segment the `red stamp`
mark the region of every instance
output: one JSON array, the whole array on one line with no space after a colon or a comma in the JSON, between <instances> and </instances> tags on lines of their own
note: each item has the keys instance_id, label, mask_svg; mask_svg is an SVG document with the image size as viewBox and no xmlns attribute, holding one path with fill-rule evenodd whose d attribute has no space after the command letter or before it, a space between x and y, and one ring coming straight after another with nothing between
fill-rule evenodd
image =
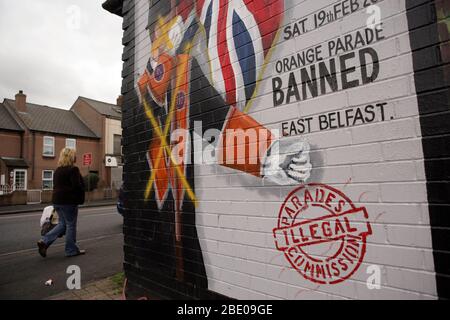
<instances>
[{"instance_id":1,"label":"red stamp","mask_svg":"<svg viewBox=\"0 0 450 320\"><path fill-rule=\"evenodd\" d=\"M357 270L363 261L366 250L366 237L372 234L371 227L368 221L368 213L364 207L357 208L348 197L338 190L329 186L321 184L310 184L296 189L288 195L279 212L278 225L273 231L277 249L283 252L290 264L305 278L315 283L322 284L337 284L351 277Z\"/></svg>"}]
</instances>

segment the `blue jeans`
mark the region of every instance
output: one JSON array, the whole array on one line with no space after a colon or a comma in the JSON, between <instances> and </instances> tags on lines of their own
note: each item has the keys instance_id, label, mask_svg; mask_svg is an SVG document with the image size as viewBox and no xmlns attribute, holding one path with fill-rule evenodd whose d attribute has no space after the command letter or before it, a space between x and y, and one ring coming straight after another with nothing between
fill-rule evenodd
<instances>
[{"instance_id":1,"label":"blue jeans","mask_svg":"<svg viewBox=\"0 0 450 320\"><path fill-rule=\"evenodd\" d=\"M65 241L65 256L71 256L75 255L80 251L76 244L76 234L78 211L78 206L74 205L53 205L58 215L59 219L58 225L54 228L42 238L43 242L49 247L57 238L62 236L65 234L66 238Z\"/></svg>"}]
</instances>

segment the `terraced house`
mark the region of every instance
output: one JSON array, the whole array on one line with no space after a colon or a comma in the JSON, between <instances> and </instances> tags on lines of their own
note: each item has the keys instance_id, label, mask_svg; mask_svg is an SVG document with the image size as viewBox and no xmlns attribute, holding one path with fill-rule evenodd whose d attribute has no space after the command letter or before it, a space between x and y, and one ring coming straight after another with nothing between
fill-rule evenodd
<instances>
[{"instance_id":1,"label":"terraced house","mask_svg":"<svg viewBox=\"0 0 450 320\"><path fill-rule=\"evenodd\" d=\"M66 147L77 149L77 163L83 175L90 173L95 173L99 175L100 181L99 188L110 188L114 184L111 177L111 165L117 167L120 162L120 146L121 134L117 127L118 122L120 127L120 109L115 105L80 97L70 110L60 109L28 102L25 94L21 91L12 99L5 99L0 105L0 197L16 191L28 191L28 202L45 202L49 201L50 192L41 192L53 189L53 175L56 168L60 150ZM83 166L82 159L84 154L90 154L93 162L89 167ZM120 186L120 174L116 174L116 184ZM114 155L118 156L115 160L111 160ZM107 160L113 163L108 165Z\"/></svg>"}]
</instances>

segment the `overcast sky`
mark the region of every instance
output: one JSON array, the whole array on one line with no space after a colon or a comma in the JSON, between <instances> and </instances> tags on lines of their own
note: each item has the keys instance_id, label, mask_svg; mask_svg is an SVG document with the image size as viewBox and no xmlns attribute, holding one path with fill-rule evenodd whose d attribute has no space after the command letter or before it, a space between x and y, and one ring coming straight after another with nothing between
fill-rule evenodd
<instances>
[{"instance_id":1,"label":"overcast sky","mask_svg":"<svg viewBox=\"0 0 450 320\"><path fill-rule=\"evenodd\" d=\"M121 60L122 50L121 40L122 34L122 19L104 10L101 5L104 0L0 0L0 102L5 98L13 98L19 90L24 90L29 102L67 109L71 107L78 96L83 96L107 102L115 103L117 97L120 93L122 64Z\"/></svg>"}]
</instances>

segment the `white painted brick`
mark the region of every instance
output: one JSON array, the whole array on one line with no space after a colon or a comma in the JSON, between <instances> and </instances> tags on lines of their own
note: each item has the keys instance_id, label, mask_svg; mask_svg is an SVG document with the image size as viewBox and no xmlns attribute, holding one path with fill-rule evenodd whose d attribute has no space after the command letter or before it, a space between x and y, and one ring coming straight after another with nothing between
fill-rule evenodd
<instances>
[{"instance_id":1,"label":"white painted brick","mask_svg":"<svg viewBox=\"0 0 450 320\"><path fill-rule=\"evenodd\" d=\"M218 247L218 242L214 240L203 239L199 240L203 252L210 252L217 253L219 252Z\"/></svg>"},{"instance_id":2,"label":"white painted brick","mask_svg":"<svg viewBox=\"0 0 450 320\"><path fill-rule=\"evenodd\" d=\"M418 226L428 226L429 222L428 205L426 204L401 203L397 204L389 204L382 203L378 204L366 204L364 205L369 213L371 221L372 222L384 224L412 224Z\"/></svg>"},{"instance_id":3,"label":"white painted brick","mask_svg":"<svg viewBox=\"0 0 450 320\"><path fill-rule=\"evenodd\" d=\"M224 214L228 214L233 216L237 215L248 216L259 216L261 212L263 204L261 202L255 203L257 202L234 202L229 204L226 208L228 212L224 212Z\"/></svg>"},{"instance_id":4,"label":"white painted brick","mask_svg":"<svg viewBox=\"0 0 450 320\"><path fill-rule=\"evenodd\" d=\"M209 201L205 201L199 202L197 209L196 207L196 212L209 214L207 213L216 214L227 214L229 208L231 204L231 201L227 201L207 200ZM199 192L195 194L198 196L202 193L200 192Z\"/></svg>"},{"instance_id":5,"label":"white painted brick","mask_svg":"<svg viewBox=\"0 0 450 320\"><path fill-rule=\"evenodd\" d=\"M289 105L285 106L281 106L277 107L277 112L273 112L273 109L269 109L265 111L258 113L253 113L252 116L257 121L261 123L278 123L289 120L298 118L299 114L296 108L293 108Z\"/></svg>"},{"instance_id":6,"label":"white painted brick","mask_svg":"<svg viewBox=\"0 0 450 320\"><path fill-rule=\"evenodd\" d=\"M268 257L268 262L266 263L276 266L285 266L287 262L284 256L284 253L281 252L276 250L275 251L275 246L274 241L271 247L274 248L273 252L272 250L271 256Z\"/></svg>"},{"instance_id":7,"label":"white painted brick","mask_svg":"<svg viewBox=\"0 0 450 320\"><path fill-rule=\"evenodd\" d=\"M431 296L437 296L435 278L436 277L434 273L420 271L416 271L397 268L386 268L387 272L386 275L388 283L392 286L430 295Z\"/></svg>"},{"instance_id":8,"label":"white painted brick","mask_svg":"<svg viewBox=\"0 0 450 320\"><path fill-rule=\"evenodd\" d=\"M421 160L417 161L414 161L416 168L417 180L422 181L426 181L425 165L423 161Z\"/></svg>"},{"instance_id":9,"label":"white painted brick","mask_svg":"<svg viewBox=\"0 0 450 320\"><path fill-rule=\"evenodd\" d=\"M199 177L204 176L215 175L216 173L216 171L217 165L213 164L209 165L205 164L199 165L195 164L194 167L195 175L197 179L195 180L200 180Z\"/></svg>"},{"instance_id":10,"label":"white painted brick","mask_svg":"<svg viewBox=\"0 0 450 320\"><path fill-rule=\"evenodd\" d=\"M404 97L400 99L393 101L389 102L394 105L393 106L395 119L406 118L417 118L418 114L417 100L417 96L415 95L411 95L413 96Z\"/></svg>"},{"instance_id":11,"label":"white painted brick","mask_svg":"<svg viewBox=\"0 0 450 320\"><path fill-rule=\"evenodd\" d=\"M287 285L288 291L288 299L291 300L343 300L344 298L325 293L318 290L319 285L315 287L317 288L308 288L300 287L289 285Z\"/></svg>"},{"instance_id":12,"label":"white painted brick","mask_svg":"<svg viewBox=\"0 0 450 320\"><path fill-rule=\"evenodd\" d=\"M383 150L383 156L385 160L406 160L423 158L422 146L422 142L420 138L415 138L417 139L412 139L396 141L390 141L382 144Z\"/></svg>"},{"instance_id":13,"label":"white painted brick","mask_svg":"<svg viewBox=\"0 0 450 320\"><path fill-rule=\"evenodd\" d=\"M251 281L250 286L251 289L259 292L268 293L276 297L287 299L287 286L278 282L268 280L263 278L255 277L251 277Z\"/></svg>"},{"instance_id":14,"label":"white painted brick","mask_svg":"<svg viewBox=\"0 0 450 320\"><path fill-rule=\"evenodd\" d=\"M379 264L400 267L409 268L414 267L416 270L433 271L434 269L432 252L427 249L422 249L400 246L388 245L368 244L365 261L366 263L375 264Z\"/></svg>"},{"instance_id":15,"label":"white painted brick","mask_svg":"<svg viewBox=\"0 0 450 320\"><path fill-rule=\"evenodd\" d=\"M350 166L331 166L333 167L318 168L314 168L311 172L311 176L310 181L319 181L325 184L343 184L347 183L352 176L352 170Z\"/></svg>"},{"instance_id":16,"label":"white painted brick","mask_svg":"<svg viewBox=\"0 0 450 320\"><path fill-rule=\"evenodd\" d=\"M325 150L322 150L318 151L312 151L309 153L310 157L310 162L316 167L325 167L327 164L326 156L326 152L323 151Z\"/></svg>"},{"instance_id":17,"label":"white painted brick","mask_svg":"<svg viewBox=\"0 0 450 320\"><path fill-rule=\"evenodd\" d=\"M196 187L201 188L226 188L231 186L230 181L230 176L228 175L222 175L224 176L218 175L209 175L211 176L206 176L201 179L196 179L199 181L196 183Z\"/></svg>"},{"instance_id":18,"label":"white painted brick","mask_svg":"<svg viewBox=\"0 0 450 320\"><path fill-rule=\"evenodd\" d=\"M262 205L262 209L260 212L261 216L268 217L278 217L281 205L281 202L263 202Z\"/></svg>"},{"instance_id":19,"label":"white painted brick","mask_svg":"<svg viewBox=\"0 0 450 320\"><path fill-rule=\"evenodd\" d=\"M312 99L306 104L299 104L297 107L299 111L299 116L303 117L320 114L326 112L334 111L334 110L347 108L348 106L347 100L347 96L345 92L337 92L336 94L328 95L323 96L318 99Z\"/></svg>"},{"instance_id":20,"label":"white painted brick","mask_svg":"<svg viewBox=\"0 0 450 320\"><path fill-rule=\"evenodd\" d=\"M389 244L387 238L387 233L386 226L381 224L379 224L371 223L372 233L367 239L366 242L369 244L385 244L385 245ZM355 225L360 225L362 228L361 224L357 224ZM371 222L370 220L369 218L369 222Z\"/></svg>"},{"instance_id":21,"label":"white painted brick","mask_svg":"<svg viewBox=\"0 0 450 320\"><path fill-rule=\"evenodd\" d=\"M268 247L262 248L252 246L248 246L247 253L247 258L254 261L266 263L271 263L274 256L275 255L279 256L281 254L272 247Z\"/></svg>"},{"instance_id":22,"label":"white painted brick","mask_svg":"<svg viewBox=\"0 0 450 320\"><path fill-rule=\"evenodd\" d=\"M318 132L305 135L311 146L311 150L323 149L325 148L343 146L352 145L352 137L351 130L345 129L341 130L336 130L325 132Z\"/></svg>"},{"instance_id":23,"label":"white painted brick","mask_svg":"<svg viewBox=\"0 0 450 320\"><path fill-rule=\"evenodd\" d=\"M409 203L425 203L427 200L426 184L422 183L394 183L390 184L381 184L381 197L382 201L387 202L403 203L401 202Z\"/></svg>"},{"instance_id":24,"label":"white painted brick","mask_svg":"<svg viewBox=\"0 0 450 320\"><path fill-rule=\"evenodd\" d=\"M386 101L400 97L410 95L410 86L408 82L409 80L405 82L405 78L397 78L399 79L388 80L353 89L352 89L347 92L350 105L360 105L366 103L374 102L382 100ZM364 94L361 94L361 91L364 91Z\"/></svg>"},{"instance_id":25,"label":"white painted brick","mask_svg":"<svg viewBox=\"0 0 450 320\"><path fill-rule=\"evenodd\" d=\"M236 171L235 174L233 174L229 175L230 182L230 186L233 187L245 187L250 188L248 187L253 187L256 185L262 186L262 182L261 179L252 175L247 174Z\"/></svg>"},{"instance_id":26,"label":"white painted brick","mask_svg":"<svg viewBox=\"0 0 450 320\"><path fill-rule=\"evenodd\" d=\"M218 215L216 214L210 214L202 213L204 214L199 214L197 218L197 225L204 226L217 227L218 225Z\"/></svg>"},{"instance_id":27,"label":"white painted brick","mask_svg":"<svg viewBox=\"0 0 450 320\"><path fill-rule=\"evenodd\" d=\"M379 290L369 290L365 283L355 283L355 293L358 299L369 300L423 300L427 298L421 294L410 291L395 289L387 287L383 287Z\"/></svg>"},{"instance_id":28,"label":"white painted brick","mask_svg":"<svg viewBox=\"0 0 450 320\"><path fill-rule=\"evenodd\" d=\"M267 265L263 263L254 262L250 261L243 261L243 266L245 263L245 270L242 270L242 272L245 272L250 275L255 275L255 276L263 278L266 277L267 271L266 273Z\"/></svg>"},{"instance_id":29,"label":"white painted brick","mask_svg":"<svg viewBox=\"0 0 450 320\"><path fill-rule=\"evenodd\" d=\"M216 266L212 265L209 261L205 261L205 267L208 273L209 277L210 278L208 282L213 282L217 279L221 279L222 277L222 269ZM209 283L210 285L212 284L210 283Z\"/></svg>"},{"instance_id":30,"label":"white painted brick","mask_svg":"<svg viewBox=\"0 0 450 320\"><path fill-rule=\"evenodd\" d=\"M287 284L292 284L297 282L298 281L298 277L302 276L287 263L285 266L278 266L267 264L266 267L266 277L271 280L281 282Z\"/></svg>"},{"instance_id":31,"label":"white painted brick","mask_svg":"<svg viewBox=\"0 0 450 320\"><path fill-rule=\"evenodd\" d=\"M219 228L237 229L241 229L246 230L247 228L247 217L245 216L231 215L220 215L219 218Z\"/></svg>"},{"instance_id":32,"label":"white painted brick","mask_svg":"<svg viewBox=\"0 0 450 320\"><path fill-rule=\"evenodd\" d=\"M379 144L369 144L367 145L361 145L349 147L345 147L327 150L327 165L338 165L360 163L370 163L379 162L383 160L381 145Z\"/></svg>"},{"instance_id":33,"label":"white painted brick","mask_svg":"<svg viewBox=\"0 0 450 320\"><path fill-rule=\"evenodd\" d=\"M247 257L247 246L245 245L241 245L233 243L223 242L219 242L218 245L217 253L229 256L234 256L242 259L246 259Z\"/></svg>"},{"instance_id":34,"label":"white painted brick","mask_svg":"<svg viewBox=\"0 0 450 320\"><path fill-rule=\"evenodd\" d=\"M251 276L245 273L230 271L225 269L223 270L222 271L222 277L223 277L228 280L226 281L234 285L237 285L246 288L250 288Z\"/></svg>"},{"instance_id":35,"label":"white painted brick","mask_svg":"<svg viewBox=\"0 0 450 320\"><path fill-rule=\"evenodd\" d=\"M233 240L233 230L221 228L204 227L202 228L203 232L203 235L206 239L223 241L232 242Z\"/></svg>"},{"instance_id":36,"label":"white painted brick","mask_svg":"<svg viewBox=\"0 0 450 320\"><path fill-rule=\"evenodd\" d=\"M407 246L411 247L420 248L432 249L432 245L431 234L428 226L424 227L420 227L416 225L405 226L403 225L387 225L387 239L390 244Z\"/></svg>"},{"instance_id":37,"label":"white painted brick","mask_svg":"<svg viewBox=\"0 0 450 320\"><path fill-rule=\"evenodd\" d=\"M278 219L276 217L270 218L249 217L248 220L248 227L247 227L249 231L266 232L270 232L272 229L276 227Z\"/></svg>"},{"instance_id":38,"label":"white painted brick","mask_svg":"<svg viewBox=\"0 0 450 320\"><path fill-rule=\"evenodd\" d=\"M266 245L266 235L265 233L257 232L252 232L241 230L233 230L234 235L234 239L233 242L236 243L240 244L251 245L261 247L265 247Z\"/></svg>"},{"instance_id":39,"label":"white painted brick","mask_svg":"<svg viewBox=\"0 0 450 320\"><path fill-rule=\"evenodd\" d=\"M351 180L349 180L349 183L344 185L331 185L341 191L354 203L360 203L364 205L368 203L379 202L380 194L379 184L365 184L355 183Z\"/></svg>"},{"instance_id":40,"label":"white painted brick","mask_svg":"<svg viewBox=\"0 0 450 320\"><path fill-rule=\"evenodd\" d=\"M411 119L403 119L399 120L376 124L371 124L360 127L356 127L352 129L352 138L354 143L358 144L374 142L395 140L407 138L411 138L416 137L415 125L415 121Z\"/></svg>"},{"instance_id":41,"label":"white painted brick","mask_svg":"<svg viewBox=\"0 0 450 320\"><path fill-rule=\"evenodd\" d=\"M240 287L241 286L235 286L218 280L208 281L210 289L216 292L222 292L223 295L231 297L235 297L236 299L240 299L245 300L243 299L256 300L267 300L267 295Z\"/></svg>"},{"instance_id":42,"label":"white painted brick","mask_svg":"<svg viewBox=\"0 0 450 320\"><path fill-rule=\"evenodd\" d=\"M416 173L417 169L414 163L409 161L407 162L386 162L378 164L374 164L354 165L352 167L353 174L352 181L357 182L383 182L406 181L413 181L417 180Z\"/></svg>"},{"instance_id":43,"label":"white painted brick","mask_svg":"<svg viewBox=\"0 0 450 320\"><path fill-rule=\"evenodd\" d=\"M211 253L210 255L209 253L210 259L210 264L214 266L222 269L222 273L223 271L224 270L232 270L236 263L236 259L238 258L217 254Z\"/></svg>"}]
</instances>

